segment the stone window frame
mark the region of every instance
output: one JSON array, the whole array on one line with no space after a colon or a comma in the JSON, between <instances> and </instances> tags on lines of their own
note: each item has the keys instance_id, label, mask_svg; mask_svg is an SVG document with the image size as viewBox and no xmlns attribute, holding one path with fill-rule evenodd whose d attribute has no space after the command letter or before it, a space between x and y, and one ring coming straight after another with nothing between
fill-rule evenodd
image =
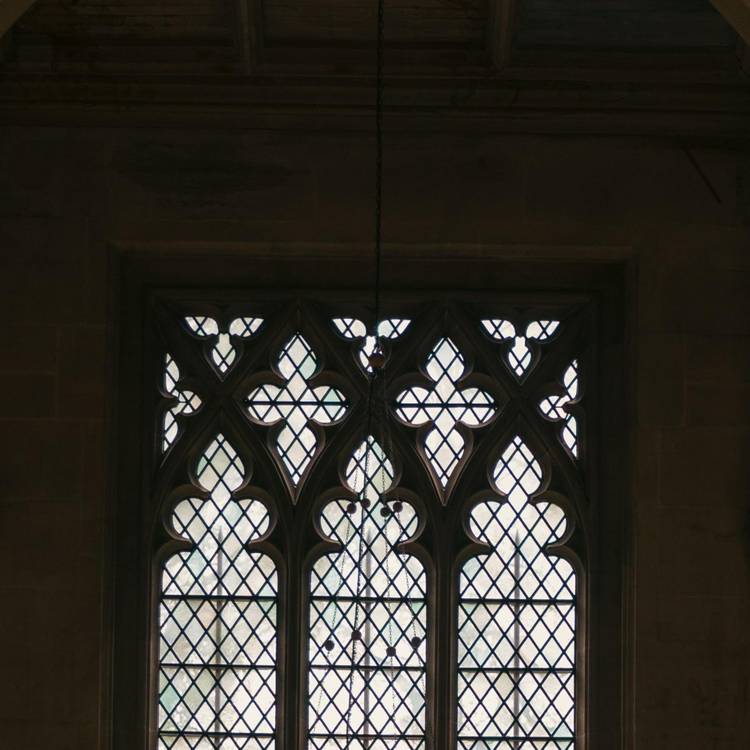
<instances>
[{"instance_id":1,"label":"stone window frame","mask_svg":"<svg viewBox=\"0 0 750 750\"><path fill-rule=\"evenodd\" d=\"M114 334L118 340L118 357L113 372L113 427L111 443L113 535L109 558L109 594L105 601L105 634L111 646L111 658L104 664L106 692L103 702L103 723L112 750L152 750L154 736L147 719L154 685L149 682L149 664L155 663L155 642L150 631L156 599L152 581L156 564L149 553L154 521L144 522L145 507L168 488L154 486L154 457L158 452L153 385L158 358L148 323L156 300L212 299L246 289L273 296L284 290L324 299L327 289L368 299L367 287L373 271L369 246L307 245L270 248L254 245L218 253L203 246L175 251L143 244L113 247ZM502 248L451 247L449 251L426 247L387 247L383 270L386 292L408 299L412 288L467 298L501 295L505 303L527 303L532 295L541 303L577 301L590 307L594 320L598 387L587 394L587 438L590 448L586 493L595 500L585 602L585 641L578 645L586 655L578 697L577 749L626 748L630 740L629 719L632 709L632 643L628 479L632 404L628 366L632 359L627 335L630 311L627 297L632 281L632 267L622 262L595 263L547 260L518 260ZM278 699L279 749L304 748L304 721L297 714L300 685ZM435 750L452 750L452 712L436 711L433 728ZM450 675L445 658L433 676L436 692L450 702ZM279 656L284 669L300 673L299 649L287 648L281 638ZM296 613L280 611L280 631ZM614 424L622 430L603 429Z\"/></svg>"}]
</instances>

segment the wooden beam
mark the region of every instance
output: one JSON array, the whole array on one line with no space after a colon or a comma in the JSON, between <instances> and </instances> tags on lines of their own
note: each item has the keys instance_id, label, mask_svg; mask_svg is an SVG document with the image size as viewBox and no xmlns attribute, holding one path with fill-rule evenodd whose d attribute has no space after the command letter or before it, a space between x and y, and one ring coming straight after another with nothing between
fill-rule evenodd
<instances>
[{"instance_id":1,"label":"wooden beam","mask_svg":"<svg viewBox=\"0 0 750 750\"><path fill-rule=\"evenodd\" d=\"M714 6L745 41L746 43L750 44L750 0L710 0Z\"/></svg>"},{"instance_id":2,"label":"wooden beam","mask_svg":"<svg viewBox=\"0 0 750 750\"><path fill-rule=\"evenodd\" d=\"M4 35L26 11L28 11L35 2L35 0L0 0L0 38Z\"/></svg>"},{"instance_id":3,"label":"wooden beam","mask_svg":"<svg viewBox=\"0 0 750 750\"><path fill-rule=\"evenodd\" d=\"M489 0L489 12L487 28L487 48L492 66L498 70L506 68L509 64L512 48L512 42L514 29L515 11L516 0Z\"/></svg>"}]
</instances>

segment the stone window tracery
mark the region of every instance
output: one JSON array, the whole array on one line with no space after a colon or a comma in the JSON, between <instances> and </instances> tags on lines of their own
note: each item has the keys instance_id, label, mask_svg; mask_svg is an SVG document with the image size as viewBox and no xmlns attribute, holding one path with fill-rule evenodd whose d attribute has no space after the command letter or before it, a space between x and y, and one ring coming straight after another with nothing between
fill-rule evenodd
<instances>
[{"instance_id":1,"label":"stone window tracery","mask_svg":"<svg viewBox=\"0 0 750 750\"><path fill-rule=\"evenodd\" d=\"M426 299L422 305L384 304L387 314L377 323L350 299L326 299L324 307L298 297L255 305L250 294L246 301L171 304L159 317L159 326L172 325L161 353L157 413L155 572L153 736L158 750L291 750L291 737L315 750L426 750L438 744L463 750L573 750L585 721L577 708L584 673L579 647L584 620L578 594L586 573L582 517L586 512L586 401L590 371L586 312L581 306L534 312L532 303L514 311L505 303Z\"/></svg>"}]
</instances>

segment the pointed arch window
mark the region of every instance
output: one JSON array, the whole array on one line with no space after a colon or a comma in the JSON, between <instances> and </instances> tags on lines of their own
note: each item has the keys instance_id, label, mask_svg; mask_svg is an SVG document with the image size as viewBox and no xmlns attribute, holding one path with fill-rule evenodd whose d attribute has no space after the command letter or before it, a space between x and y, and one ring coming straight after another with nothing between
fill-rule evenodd
<instances>
[{"instance_id":1,"label":"pointed arch window","mask_svg":"<svg viewBox=\"0 0 750 750\"><path fill-rule=\"evenodd\" d=\"M564 540L568 524L561 507L534 497L542 487L542 469L532 450L516 435L501 455L492 472L493 482L502 499L482 500L472 507L469 518L470 532L485 549L465 562L460 572L458 619L458 740L461 748L526 746L570 750L575 743L576 575L572 564L549 550Z\"/></svg>"},{"instance_id":2,"label":"pointed arch window","mask_svg":"<svg viewBox=\"0 0 750 750\"><path fill-rule=\"evenodd\" d=\"M374 742L381 748L423 748L425 744L426 696L425 648L426 614L426 573L420 560L399 548L418 533L419 519L414 506L401 500L389 500L395 474L391 462L374 437L368 436L353 453L344 473L349 495L326 502L318 519L323 536L336 544L338 549L316 560L310 576L309 715L308 748L365 748Z\"/></svg>"},{"instance_id":3,"label":"pointed arch window","mask_svg":"<svg viewBox=\"0 0 750 750\"><path fill-rule=\"evenodd\" d=\"M162 292L154 305L150 456L146 472L141 535L151 546L143 561L148 653L140 652L150 688L144 714L144 750L599 750L591 741L590 569L596 534L592 400L597 392L594 359L597 318L593 304L557 299L554 303L493 295L385 297L379 322L349 294L310 298L294 294L194 299ZM377 348L386 366L373 369L370 357Z\"/></svg>"},{"instance_id":4,"label":"pointed arch window","mask_svg":"<svg viewBox=\"0 0 750 750\"><path fill-rule=\"evenodd\" d=\"M228 439L218 433L198 459L195 474L202 497L190 496L175 502L168 522L180 551L170 554L162 564L159 611L158 748L194 748L227 747L263 749L274 747L276 703L276 638L278 581L275 563L263 552L249 551L247 546L269 530L270 519L267 507L257 499L234 495L246 481L246 468Z\"/></svg>"}]
</instances>

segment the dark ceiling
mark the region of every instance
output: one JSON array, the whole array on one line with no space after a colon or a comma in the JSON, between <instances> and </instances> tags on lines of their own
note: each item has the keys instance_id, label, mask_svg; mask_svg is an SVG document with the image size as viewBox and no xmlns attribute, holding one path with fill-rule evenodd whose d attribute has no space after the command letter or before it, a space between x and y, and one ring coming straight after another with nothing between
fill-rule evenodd
<instances>
[{"instance_id":1,"label":"dark ceiling","mask_svg":"<svg viewBox=\"0 0 750 750\"><path fill-rule=\"evenodd\" d=\"M385 0L387 107L399 112L439 109L451 117L459 110L496 114L526 112L518 126L524 130L531 117L544 126L544 112L564 113L626 110L632 113L668 111L684 122L686 113L721 113L734 133L750 129L746 46L707 0ZM371 106L377 0L39 0L5 38L0 66L0 107L15 116L34 107L69 107L75 102L103 107L174 107L188 104L194 113L221 106L259 113L262 107L294 106L309 111L348 112ZM569 118L565 127L573 129L579 125Z\"/></svg>"},{"instance_id":2,"label":"dark ceiling","mask_svg":"<svg viewBox=\"0 0 750 750\"><path fill-rule=\"evenodd\" d=\"M271 68L302 73L319 70L331 75L358 72L372 65L372 42L375 30L376 0L76 0L42 0L17 24L5 65L10 71L134 75L233 75ZM656 77L680 56L695 69L737 68L736 34L706 0L482 0L386 0L386 33L391 71L473 74L499 60L503 67L544 67L570 70L592 65L624 70L631 67L651 69Z\"/></svg>"}]
</instances>

